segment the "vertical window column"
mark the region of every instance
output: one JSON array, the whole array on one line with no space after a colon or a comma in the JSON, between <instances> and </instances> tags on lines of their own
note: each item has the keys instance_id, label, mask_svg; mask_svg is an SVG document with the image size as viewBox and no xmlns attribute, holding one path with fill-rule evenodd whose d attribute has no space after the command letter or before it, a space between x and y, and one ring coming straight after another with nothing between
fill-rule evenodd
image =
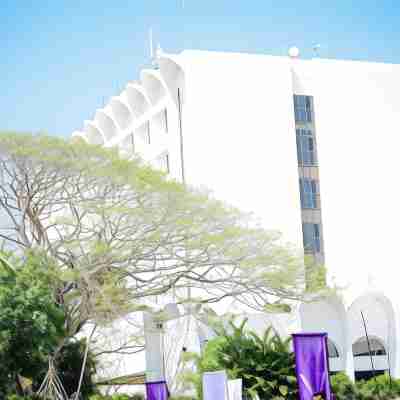
<instances>
[{"instance_id":1,"label":"vertical window column","mask_svg":"<svg viewBox=\"0 0 400 400\"><path fill-rule=\"evenodd\" d=\"M313 120L313 101L311 96L297 95L295 95L294 98L295 118L296 122L312 122Z\"/></svg>"},{"instance_id":2,"label":"vertical window column","mask_svg":"<svg viewBox=\"0 0 400 400\"><path fill-rule=\"evenodd\" d=\"M312 130L308 129L300 128L296 128L296 142L297 148L298 162L299 166L308 166L317 165L317 160L315 148L315 139Z\"/></svg>"},{"instance_id":3,"label":"vertical window column","mask_svg":"<svg viewBox=\"0 0 400 400\"><path fill-rule=\"evenodd\" d=\"M319 208L318 195L318 187L317 180L308 178L302 178L299 180L300 188L300 192L301 202L302 208L307 209L315 209Z\"/></svg>"},{"instance_id":4,"label":"vertical window column","mask_svg":"<svg viewBox=\"0 0 400 400\"><path fill-rule=\"evenodd\" d=\"M321 242L320 225L315 223L302 223L303 233L303 240L304 248L306 252L317 253L321 253Z\"/></svg>"},{"instance_id":5,"label":"vertical window column","mask_svg":"<svg viewBox=\"0 0 400 400\"><path fill-rule=\"evenodd\" d=\"M314 118L314 104L312 96L302 95L294 95L293 99L296 134L296 140L298 163L300 196L302 213L302 226L304 251L315 256L318 262L323 262L323 251L322 228L321 210L319 188L319 177Z\"/></svg>"}]
</instances>

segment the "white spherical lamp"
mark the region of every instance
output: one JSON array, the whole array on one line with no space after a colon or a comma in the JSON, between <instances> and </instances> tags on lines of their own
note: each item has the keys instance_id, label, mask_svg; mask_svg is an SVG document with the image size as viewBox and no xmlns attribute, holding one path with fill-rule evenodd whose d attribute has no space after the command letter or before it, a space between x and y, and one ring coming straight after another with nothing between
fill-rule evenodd
<instances>
[{"instance_id":1,"label":"white spherical lamp","mask_svg":"<svg viewBox=\"0 0 400 400\"><path fill-rule=\"evenodd\" d=\"M288 51L288 54L290 58L298 58L300 54L300 52L298 48L296 47L290 47Z\"/></svg>"}]
</instances>

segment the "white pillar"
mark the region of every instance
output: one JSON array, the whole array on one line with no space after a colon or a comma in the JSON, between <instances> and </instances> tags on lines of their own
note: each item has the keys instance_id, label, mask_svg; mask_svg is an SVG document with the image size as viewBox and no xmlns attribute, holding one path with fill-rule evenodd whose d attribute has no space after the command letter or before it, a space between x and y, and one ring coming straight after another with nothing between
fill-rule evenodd
<instances>
[{"instance_id":1,"label":"white pillar","mask_svg":"<svg viewBox=\"0 0 400 400\"><path fill-rule=\"evenodd\" d=\"M145 347L146 371L146 378L147 382L153 382L163 380L165 379L164 366L163 336L163 328L162 323L158 323L149 312L143 312L144 325Z\"/></svg>"}]
</instances>

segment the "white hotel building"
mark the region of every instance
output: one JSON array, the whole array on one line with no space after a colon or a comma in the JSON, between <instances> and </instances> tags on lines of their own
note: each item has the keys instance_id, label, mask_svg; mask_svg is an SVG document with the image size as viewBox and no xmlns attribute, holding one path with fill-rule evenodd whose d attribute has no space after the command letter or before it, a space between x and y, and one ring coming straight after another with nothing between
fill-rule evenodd
<instances>
[{"instance_id":1,"label":"white hotel building","mask_svg":"<svg viewBox=\"0 0 400 400\"><path fill-rule=\"evenodd\" d=\"M371 369L361 316L361 310L365 317L372 348L375 368L382 371L390 368L392 376L400 378L400 315L398 311L400 296L399 250L400 246L400 65L320 59L304 60L288 57L200 51L184 51L176 55L158 53L155 68L142 70L139 81L130 82L119 96L112 97L105 107L96 111L93 119L85 122L82 130L72 133L92 143L118 147L122 153L128 156L136 152L155 165L166 170L171 177L195 185L204 185L213 190L216 196L246 211L253 211L268 228L281 231L285 239L303 248L325 263L331 278L345 288L343 299L335 298L323 302L298 306L297 319L302 331L327 331L331 342L331 370L345 370L351 377Z\"/></svg>"}]
</instances>

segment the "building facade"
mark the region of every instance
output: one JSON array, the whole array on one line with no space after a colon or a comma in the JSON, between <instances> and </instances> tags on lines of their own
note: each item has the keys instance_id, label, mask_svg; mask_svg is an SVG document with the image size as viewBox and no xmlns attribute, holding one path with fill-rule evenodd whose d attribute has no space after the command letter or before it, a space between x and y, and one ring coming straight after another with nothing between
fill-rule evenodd
<instances>
[{"instance_id":1,"label":"building facade","mask_svg":"<svg viewBox=\"0 0 400 400\"><path fill-rule=\"evenodd\" d=\"M122 93L112 98L105 107L96 111L93 119L85 121L83 129L72 134L89 142L117 148L127 158L138 152L144 159L167 172L171 178L190 184L209 187L217 197L258 216L265 228L281 231L285 241L295 244L328 268L329 280L343 288L343 295L317 303L299 305L297 312L299 328L305 331L327 331L330 339L330 361L332 371L344 370L352 377L366 375L371 369L362 314L370 337L375 368L381 371L389 369L393 376L400 377L400 322L398 309L397 236L399 221L400 190L397 185L400 142L399 128L400 110L400 65L320 59L304 60L289 57L200 51L184 51L176 56L158 52L154 68L142 70L140 80L128 83Z\"/></svg>"}]
</instances>

